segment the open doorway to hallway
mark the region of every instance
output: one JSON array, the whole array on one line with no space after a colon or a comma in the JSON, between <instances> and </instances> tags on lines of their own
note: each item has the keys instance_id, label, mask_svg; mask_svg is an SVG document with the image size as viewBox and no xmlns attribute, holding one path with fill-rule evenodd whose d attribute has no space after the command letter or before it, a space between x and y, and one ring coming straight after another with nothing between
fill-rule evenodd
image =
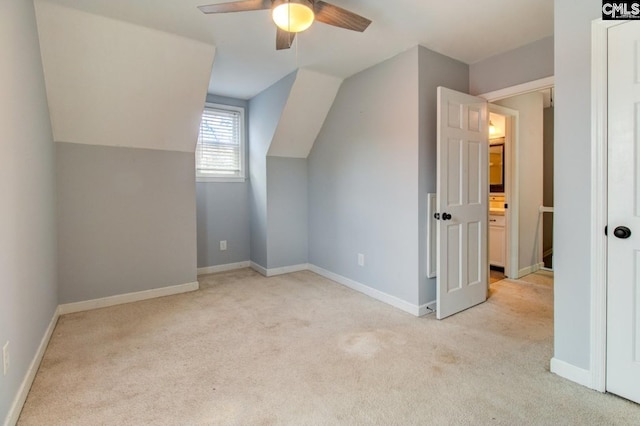
<instances>
[{"instance_id":1,"label":"open doorway to hallway","mask_svg":"<svg viewBox=\"0 0 640 426\"><path fill-rule=\"evenodd\" d=\"M553 112L553 87L541 89L497 100L490 105L490 123L492 127L490 137L490 187L489 254L491 273L490 282L501 278L501 271L508 278L517 279L542 269L553 270L553 135L554 131Z\"/></svg>"}]
</instances>

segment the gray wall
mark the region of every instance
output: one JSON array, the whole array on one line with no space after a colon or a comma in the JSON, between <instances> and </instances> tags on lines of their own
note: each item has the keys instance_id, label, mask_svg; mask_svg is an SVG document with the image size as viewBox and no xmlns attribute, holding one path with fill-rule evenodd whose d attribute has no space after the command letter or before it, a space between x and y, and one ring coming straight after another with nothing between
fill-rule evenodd
<instances>
[{"instance_id":1,"label":"gray wall","mask_svg":"<svg viewBox=\"0 0 640 426\"><path fill-rule=\"evenodd\" d=\"M198 268L221 265L246 261L250 260L250 231L249 198L250 183L248 179L244 182L200 182L196 183L197 217L197 264ZM248 101L212 95L207 95L207 102L240 107L245 108L245 131L247 147L246 156L247 178L248 174L249 141L248 134L249 120ZM221 240L227 240L227 250L221 252L218 245Z\"/></svg>"},{"instance_id":2,"label":"gray wall","mask_svg":"<svg viewBox=\"0 0 640 426\"><path fill-rule=\"evenodd\" d=\"M193 153L62 143L56 142L56 172L58 216L59 303L74 302L192 282L196 281L196 248L195 169Z\"/></svg>"},{"instance_id":3,"label":"gray wall","mask_svg":"<svg viewBox=\"0 0 640 426\"><path fill-rule=\"evenodd\" d=\"M590 270L589 263L591 246L590 241L591 201L589 183L592 179L589 142L591 138L591 21L601 17L601 2L596 0L555 0L555 142L555 206L554 253L555 285L554 346L555 358L584 369L590 369Z\"/></svg>"},{"instance_id":4,"label":"gray wall","mask_svg":"<svg viewBox=\"0 0 640 426\"><path fill-rule=\"evenodd\" d=\"M248 261L250 257L249 184L244 182L221 183L205 182L196 184L197 220L197 264L198 268ZM220 251L220 240L227 240L227 251Z\"/></svg>"},{"instance_id":5,"label":"gray wall","mask_svg":"<svg viewBox=\"0 0 640 426\"><path fill-rule=\"evenodd\" d=\"M486 59L470 65L470 85L469 89L471 94L477 95L547 77L554 76L554 40L551 36L510 51Z\"/></svg>"},{"instance_id":6,"label":"gray wall","mask_svg":"<svg viewBox=\"0 0 640 426\"><path fill-rule=\"evenodd\" d=\"M467 65L422 47L416 47L354 76L344 82L309 157L309 262L415 305L420 305L436 300L435 280L426 278L427 194L436 190L437 102L437 86L444 86L464 92L468 90L469 74ZM357 266L357 253L365 254L365 267Z\"/></svg>"},{"instance_id":7,"label":"gray wall","mask_svg":"<svg viewBox=\"0 0 640 426\"><path fill-rule=\"evenodd\" d=\"M469 69L467 65L420 46L419 51L419 188L418 196L419 208L419 233L418 237L420 266L419 275L420 305L436 300L436 278L427 279L426 263L427 255L426 251L427 239L427 194L436 192L437 114L437 86L443 86L466 93L468 93Z\"/></svg>"},{"instance_id":8,"label":"gray wall","mask_svg":"<svg viewBox=\"0 0 640 426\"><path fill-rule=\"evenodd\" d=\"M0 49L2 56L0 63L0 163L0 193L3 197L0 212L0 270L2 274L0 281L0 347L10 341L10 367L7 376L0 376L0 423L4 424L12 404L57 307L54 148L48 110L33 2L20 0L0 1Z\"/></svg>"},{"instance_id":9,"label":"gray wall","mask_svg":"<svg viewBox=\"0 0 640 426\"><path fill-rule=\"evenodd\" d=\"M308 259L308 196L307 159L293 158L287 158L268 156L267 161L267 193L268 239L267 268L276 268L307 263Z\"/></svg>"},{"instance_id":10,"label":"gray wall","mask_svg":"<svg viewBox=\"0 0 640 426\"><path fill-rule=\"evenodd\" d=\"M267 153L284 107L288 98L292 86L295 81L296 74L295 72L285 77L253 98L249 102L249 138L250 142L249 161L250 193L249 197L250 207L250 220L251 260L264 268L268 268L267 246Z\"/></svg>"},{"instance_id":11,"label":"gray wall","mask_svg":"<svg viewBox=\"0 0 640 426\"><path fill-rule=\"evenodd\" d=\"M419 301L418 280L419 263L418 176L419 105L418 52L417 47L353 76L344 81L309 156L309 261L315 265L417 305ZM366 256L365 267L359 267L357 263L358 252Z\"/></svg>"}]
</instances>

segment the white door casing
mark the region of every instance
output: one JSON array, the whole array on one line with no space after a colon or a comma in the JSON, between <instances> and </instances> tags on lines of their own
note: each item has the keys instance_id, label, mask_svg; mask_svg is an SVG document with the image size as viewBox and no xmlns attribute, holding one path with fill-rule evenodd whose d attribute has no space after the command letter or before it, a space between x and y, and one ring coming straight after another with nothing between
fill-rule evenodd
<instances>
[{"instance_id":1,"label":"white door casing","mask_svg":"<svg viewBox=\"0 0 640 426\"><path fill-rule=\"evenodd\" d=\"M610 28L608 45L609 59L608 90L609 95L608 118L608 229L607 292L607 362L606 387L608 391L640 403L640 108L640 23L634 22ZM631 229L631 237L622 238L622 226Z\"/></svg>"},{"instance_id":2,"label":"white door casing","mask_svg":"<svg viewBox=\"0 0 640 426\"><path fill-rule=\"evenodd\" d=\"M500 100L554 87L555 83L555 77L552 76L481 94L480 97L490 102L489 111L507 116L507 129L511 137L511 143L507 140L507 151L512 151L508 156L509 160L506 164L506 172L508 188L505 194L509 208L506 212L507 256L505 275L510 278L519 279L519 255L518 251L519 239L519 193L518 189L519 175L519 143L518 139L519 131L519 112L493 103Z\"/></svg>"},{"instance_id":3,"label":"white door casing","mask_svg":"<svg viewBox=\"0 0 640 426\"><path fill-rule=\"evenodd\" d=\"M489 103L489 112L495 113L505 116L505 203L508 207L505 211L505 252L504 273L506 277L515 279L519 278L519 193L518 183L519 179L518 174L518 152L519 112L509 108L491 103Z\"/></svg>"},{"instance_id":4,"label":"white door casing","mask_svg":"<svg viewBox=\"0 0 640 426\"><path fill-rule=\"evenodd\" d=\"M442 319L485 301L487 297L488 269L488 242L487 235L488 213L488 108L486 100L439 86L438 90L437 163L437 211L440 216L437 227L437 318Z\"/></svg>"}]
</instances>

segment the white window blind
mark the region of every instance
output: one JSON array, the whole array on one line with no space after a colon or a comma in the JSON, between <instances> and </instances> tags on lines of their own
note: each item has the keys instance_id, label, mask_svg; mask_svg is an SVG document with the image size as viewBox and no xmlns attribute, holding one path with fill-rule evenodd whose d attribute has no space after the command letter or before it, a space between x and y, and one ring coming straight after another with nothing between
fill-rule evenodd
<instances>
[{"instance_id":1,"label":"white window blind","mask_svg":"<svg viewBox=\"0 0 640 426\"><path fill-rule=\"evenodd\" d=\"M239 108L222 106L213 106L207 105L203 112L196 151L196 176L200 178L244 178L244 140L243 135L244 117L243 110Z\"/></svg>"}]
</instances>

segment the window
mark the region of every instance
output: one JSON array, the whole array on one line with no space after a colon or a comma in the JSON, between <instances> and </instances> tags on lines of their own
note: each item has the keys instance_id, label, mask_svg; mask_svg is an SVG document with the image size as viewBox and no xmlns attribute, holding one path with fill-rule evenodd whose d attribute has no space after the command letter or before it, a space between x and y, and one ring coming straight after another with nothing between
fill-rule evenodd
<instances>
[{"instance_id":1,"label":"window","mask_svg":"<svg viewBox=\"0 0 640 426\"><path fill-rule=\"evenodd\" d=\"M244 181L245 175L245 163L244 112L243 108L207 103L203 112L196 150L196 180L200 182L217 182Z\"/></svg>"}]
</instances>

